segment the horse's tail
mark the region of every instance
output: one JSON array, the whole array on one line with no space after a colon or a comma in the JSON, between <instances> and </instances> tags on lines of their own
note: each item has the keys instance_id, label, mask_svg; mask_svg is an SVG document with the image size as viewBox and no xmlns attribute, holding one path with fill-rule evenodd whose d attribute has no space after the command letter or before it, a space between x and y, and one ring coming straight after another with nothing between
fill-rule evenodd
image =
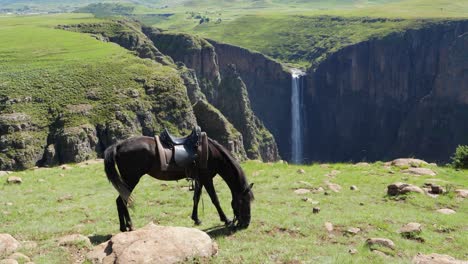
<instances>
[{"instance_id":1,"label":"horse's tail","mask_svg":"<svg viewBox=\"0 0 468 264\"><path fill-rule=\"evenodd\" d=\"M108 179L113 185L118 192L120 196L127 204L131 206L133 202L130 189L127 184L122 178L116 168L115 158L116 152L116 144L113 144L105 150L104 155L104 159L105 171Z\"/></svg>"}]
</instances>

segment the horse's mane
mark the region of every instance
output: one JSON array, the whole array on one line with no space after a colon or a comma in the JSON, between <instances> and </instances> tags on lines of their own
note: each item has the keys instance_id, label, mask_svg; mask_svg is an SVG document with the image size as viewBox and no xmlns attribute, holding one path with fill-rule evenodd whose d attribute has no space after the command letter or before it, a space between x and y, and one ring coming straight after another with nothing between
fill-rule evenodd
<instances>
[{"instance_id":1,"label":"horse's mane","mask_svg":"<svg viewBox=\"0 0 468 264\"><path fill-rule=\"evenodd\" d=\"M218 151L222 154L224 158L228 163L232 165L233 169L236 171L237 175L239 175L242 186L240 186L242 190L247 190L249 187L245 174L239 163L232 155L229 150L228 150L223 146L215 140L208 138L209 142L214 146L216 147ZM249 190L249 193L252 201L254 199L253 192Z\"/></svg>"}]
</instances>

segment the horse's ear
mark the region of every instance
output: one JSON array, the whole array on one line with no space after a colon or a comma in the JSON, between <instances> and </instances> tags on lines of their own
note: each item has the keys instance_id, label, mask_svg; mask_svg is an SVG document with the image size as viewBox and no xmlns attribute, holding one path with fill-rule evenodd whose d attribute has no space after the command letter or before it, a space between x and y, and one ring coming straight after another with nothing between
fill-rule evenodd
<instances>
[{"instance_id":1,"label":"horse's ear","mask_svg":"<svg viewBox=\"0 0 468 264\"><path fill-rule=\"evenodd\" d=\"M246 187L245 193L249 193L251 190L254 184L255 183L251 183L247 189Z\"/></svg>"}]
</instances>

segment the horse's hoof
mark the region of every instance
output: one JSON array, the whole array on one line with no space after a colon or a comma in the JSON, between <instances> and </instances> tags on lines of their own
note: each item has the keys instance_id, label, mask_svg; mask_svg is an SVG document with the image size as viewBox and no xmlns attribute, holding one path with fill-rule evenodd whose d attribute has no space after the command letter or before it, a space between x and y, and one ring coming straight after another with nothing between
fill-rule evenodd
<instances>
[{"instance_id":1,"label":"horse's hoof","mask_svg":"<svg viewBox=\"0 0 468 264\"><path fill-rule=\"evenodd\" d=\"M198 220L194 220L194 224L197 226L201 225L202 223L202 221Z\"/></svg>"},{"instance_id":2,"label":"horse's hoof","mask_svg":"<svg viewBox=\"0 0 468 264\"><path fill-rule=\"evenodd\" d=\"M234 226L234 222L231 220L228 219L223 222L225 222L225 226L228 227L233 227Z\"/></svg>"}]
</instances>

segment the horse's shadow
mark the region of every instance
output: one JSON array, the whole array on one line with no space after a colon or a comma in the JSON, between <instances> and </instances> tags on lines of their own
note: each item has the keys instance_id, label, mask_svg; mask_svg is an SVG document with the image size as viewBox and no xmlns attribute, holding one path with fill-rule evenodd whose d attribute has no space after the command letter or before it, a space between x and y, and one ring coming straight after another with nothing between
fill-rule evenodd
<instances>
[{"instance_id":1,"label":"horse's shadow","mask_svg":"<svg viewBox=\"0 0 468 264\"><path fill-rule=\"evenodd\" d=\"M229 236L235 233L237 230L231 227L224 225L218 225L202 230L202 231L206 232L210 237L215 238L223 236Z\"/></svg>"},{"instance_id":2,"label":"horse's shadow","mask_svg":"<svg viewBox=\"0 0 468 264\"><path fill-rule=\"evenodd\" d=\"M88 237L93 245L98 245L107 241L111 239L112 237L112 235L110 234L106 235L93 235Z\"/></svg>"}]
</instances>

